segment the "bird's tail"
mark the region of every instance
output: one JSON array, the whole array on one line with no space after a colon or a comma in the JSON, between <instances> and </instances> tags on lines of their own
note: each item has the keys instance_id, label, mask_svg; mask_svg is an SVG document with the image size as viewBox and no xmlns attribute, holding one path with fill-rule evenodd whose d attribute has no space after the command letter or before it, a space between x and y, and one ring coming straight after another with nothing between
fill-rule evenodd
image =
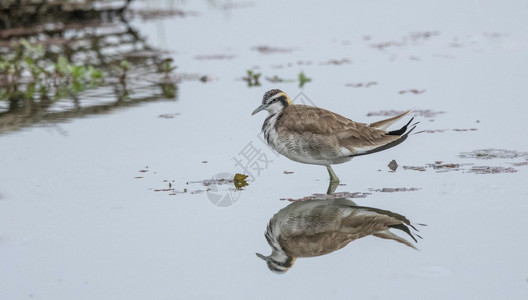
<instances>
[{"instance_id":1,"label":"bird's tail","mask_svg":"<svg viewBox=\"0 0 528 300\"><path fill-rule=\"evenodd\" d=\"M374 236L385 239L390 239L399 242L408 246L416 250L418 250L417 247L407 240L387 230L373 234ZM416 242L416 239L411 235L411 236Z\"/></svg>"},{"instance_id":2,"label":"bird's tail","mask_svg":"<svg viewBox=\"0 0 528 300\"><path fill-rule=\"evenodd\" d=\"M410 119L408 123L401 128L397 130L390 131L386 134L389 135L399 135L397 136L407 135L412 131L413 131L416 126L419 123L417 122L411 125L412 126L409 132L407 132L408 127L410 123L414 120L414 117Z\"/></svg>"},{"instance_id":3,"label":"bird's tail","mask_svg":"<svg viewBox=\"0 0 528 300\"><path fill-rule=\"evenodd\" d=\"M414 118L411 118L411 119L406 125L401 128L400 129L388 132L387 135L396 135L400 136L400 138L384 145L365 152L360 153L353 156L358 156L370 154L385 150L398 145L407 139L408 135L416 128L416 126L419 122L414 123L410 125ZM409 125L411 128L408 130Z\"/></svg>"},{"instance_id":4,"label":"bird's tail","mask_svg":"<svg viewBox=\"0 0 528 300\"><path fill-rule=\"evenodd\" d=\"M413 110L408 110L398 115L387 119L378 121L370 124L367 126L383 130L384 130L391 126L392 124L401 119L412 111Z\"/></svg>"}]
</instances>

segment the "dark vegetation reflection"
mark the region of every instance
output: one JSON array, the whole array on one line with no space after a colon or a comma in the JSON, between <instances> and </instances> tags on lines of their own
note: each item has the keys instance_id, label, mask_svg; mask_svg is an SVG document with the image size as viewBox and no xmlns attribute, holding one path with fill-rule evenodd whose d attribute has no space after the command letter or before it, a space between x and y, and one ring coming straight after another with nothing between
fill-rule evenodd
<instances>
[{"instance_id":1,"label":"dark vegetation reflection","mask_svg":"<svg viewBox=\"0 0 528 300\"><path fill-rule=\"evenodd\" d=\"M159 49L150 46L142 35L128 23L135 16L127 10L130 1L112 1L110 6L107 1L85 1L73 3L69 1L39 1L23 2L14 0L3 2L0 6L0 134L42 122L57 122L80 116L109 113L118 107L131 106L146 102L177 99L178 85L182 77L175 74L175 68L171 59Z\"/></svg>"},{"instance_id":2,"label":"dark vegetation reflection","mask_svg":"<svg viewBox=\"0 0 528 300\"><path fill-rule=\"evenodd\" d=\"M415 242L421 237L416 234L417 230L405 216L389 211L375 208L356 205L353 201L345 198L325 198L296 201L277 212L270 220L265 234L266 240L273 250L268 257L257 252L258 257L264 260L270 270L279 273L284 273L292 267L298 257L312 257L324 255L340 249L357 239L372 235L380 238L392 240L406 245L412 248L417 249L412 242L392 232L391 230L398 230L406 234Z\"/></svg>"}]
</instances>

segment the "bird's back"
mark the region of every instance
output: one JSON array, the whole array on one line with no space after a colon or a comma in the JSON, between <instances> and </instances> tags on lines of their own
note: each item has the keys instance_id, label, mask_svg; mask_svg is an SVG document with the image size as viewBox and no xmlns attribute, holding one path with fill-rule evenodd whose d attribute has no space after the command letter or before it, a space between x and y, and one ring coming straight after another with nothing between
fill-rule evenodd
<instances>
[{"instance_id":1,"label":"bird's back","mask_svg":"<svg viewBox=\"0 0 528 300\"><path fill-rule=\"evenodd\" d=\"M279 114L275 122L274 127L277 134L276 150L293 160L305 162L295 158L295 153L302 158L310 155L316 160L326 161L332 164L347 161L350 157L397 140L400 136L387 135L387 131L369 126L363 123L355 122L340 115L324 109L303 105L289 105ZM309 161L306 163L315 163Z\"/></svg>"},{"instance_id":2,"label":"bird's back","mask_svg":"<svg viewBox=\"0 0 528 300\"><path fill-rule=\"evenodd\" d=\"M278 241L285 253L292 257L310 257L324 255L340 249L355 240L370 235L374 235L386 238L390 238L414 247L400 237L386 237L382 235L390 234L389 228L404 226L409 222L403 216L390 212L377 209L335 202L330 204L331 200L322 200L330 202L326 204L320 204L316 202L300 204L297 208L293 207L293 212L285 212L284 216L280 223L280 233ZM407 228L407 233L414 238Z\"/></svg>"}]
</instances>

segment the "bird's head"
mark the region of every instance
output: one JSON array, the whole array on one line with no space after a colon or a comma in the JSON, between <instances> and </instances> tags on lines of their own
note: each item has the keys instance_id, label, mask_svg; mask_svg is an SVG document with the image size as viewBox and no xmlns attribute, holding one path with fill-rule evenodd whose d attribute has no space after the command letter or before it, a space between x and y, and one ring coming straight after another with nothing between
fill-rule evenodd
<instances>
[{"instance_id":1,"label":"bird's head","mask_svg":"<svg viewBox=\"0 0 528 300\"><path fill-rule=\"evenodd\" d=\"M292 104L291 100L286 93L278 89L272 89L265 93L263 97L262 104L258 108L253 111L252 115L253 115L263 110L267 110L270 114L274 114L279 112L283 110L287 106Z\"/></svg>"},{"instance_id":2,"label":"bird's head","mask_svg":"<svg viewBox=\"0 0 528 300\"><path fill-rule=\"evenodd\" d=\"M269 256L265 256L259 253L256 253L257 257L258 257L266 261L268 268L272 271L276 273L282 274L286 272L294 265L296 258L291 257L280 251L273 250L272 254Z\"/></svg>"}]
</instances>

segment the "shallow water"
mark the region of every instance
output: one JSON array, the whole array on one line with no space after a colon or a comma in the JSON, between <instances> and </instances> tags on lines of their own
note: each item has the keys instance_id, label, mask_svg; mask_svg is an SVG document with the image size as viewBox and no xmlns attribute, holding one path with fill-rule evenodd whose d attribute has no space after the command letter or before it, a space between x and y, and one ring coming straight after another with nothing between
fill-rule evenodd
<instances>
[{"instance_id":1,"label":"shallow water","mask_svg":"<svg viewBox=\"0 0 528 300\"><path fill-rule=\"evenodd\" d=\"M523 1L478 4L456 1L434 4L409 1L388 4L348 2L301 4L291 1L244 2L234 9L220 9L205 1L180 7L190 15L131 22L152 46L170 51L178 72L210 76L212 82L185 81L180 84L177 101L146 102L80 118L45 121L0 136L0 299L146 299L320 298L401 299L432 297L439 299L525 299L528 295L528 239L521 229L528 226L527 150L525 127L528 35L526 17L528 6ZM300 258L285 275L273 274L255 254L272 252L263 235L271 216L295 200L327 192L328 174L324 167L298 164L275 154L263 143L259 132L266 113L251 116L266 90L279 87L297 101L336 111L356 121L371 122L383 118L384 112L414 108L420 132L397 147L333 167L342 182L335 192L353 199L357 204L400 213L419 226L418 252L397 242L370 237L357 240L340 250L318 258ZM237 173L250 175L241 191L223 179ZM243 79L248 69L261 74L260 86L248 88ZM296 80L301 71L312 80L299 89L297 82L269 82L265 77ZM394 172L388 165L394 159L398 166Z\"/></svg>"}]
</instances>

